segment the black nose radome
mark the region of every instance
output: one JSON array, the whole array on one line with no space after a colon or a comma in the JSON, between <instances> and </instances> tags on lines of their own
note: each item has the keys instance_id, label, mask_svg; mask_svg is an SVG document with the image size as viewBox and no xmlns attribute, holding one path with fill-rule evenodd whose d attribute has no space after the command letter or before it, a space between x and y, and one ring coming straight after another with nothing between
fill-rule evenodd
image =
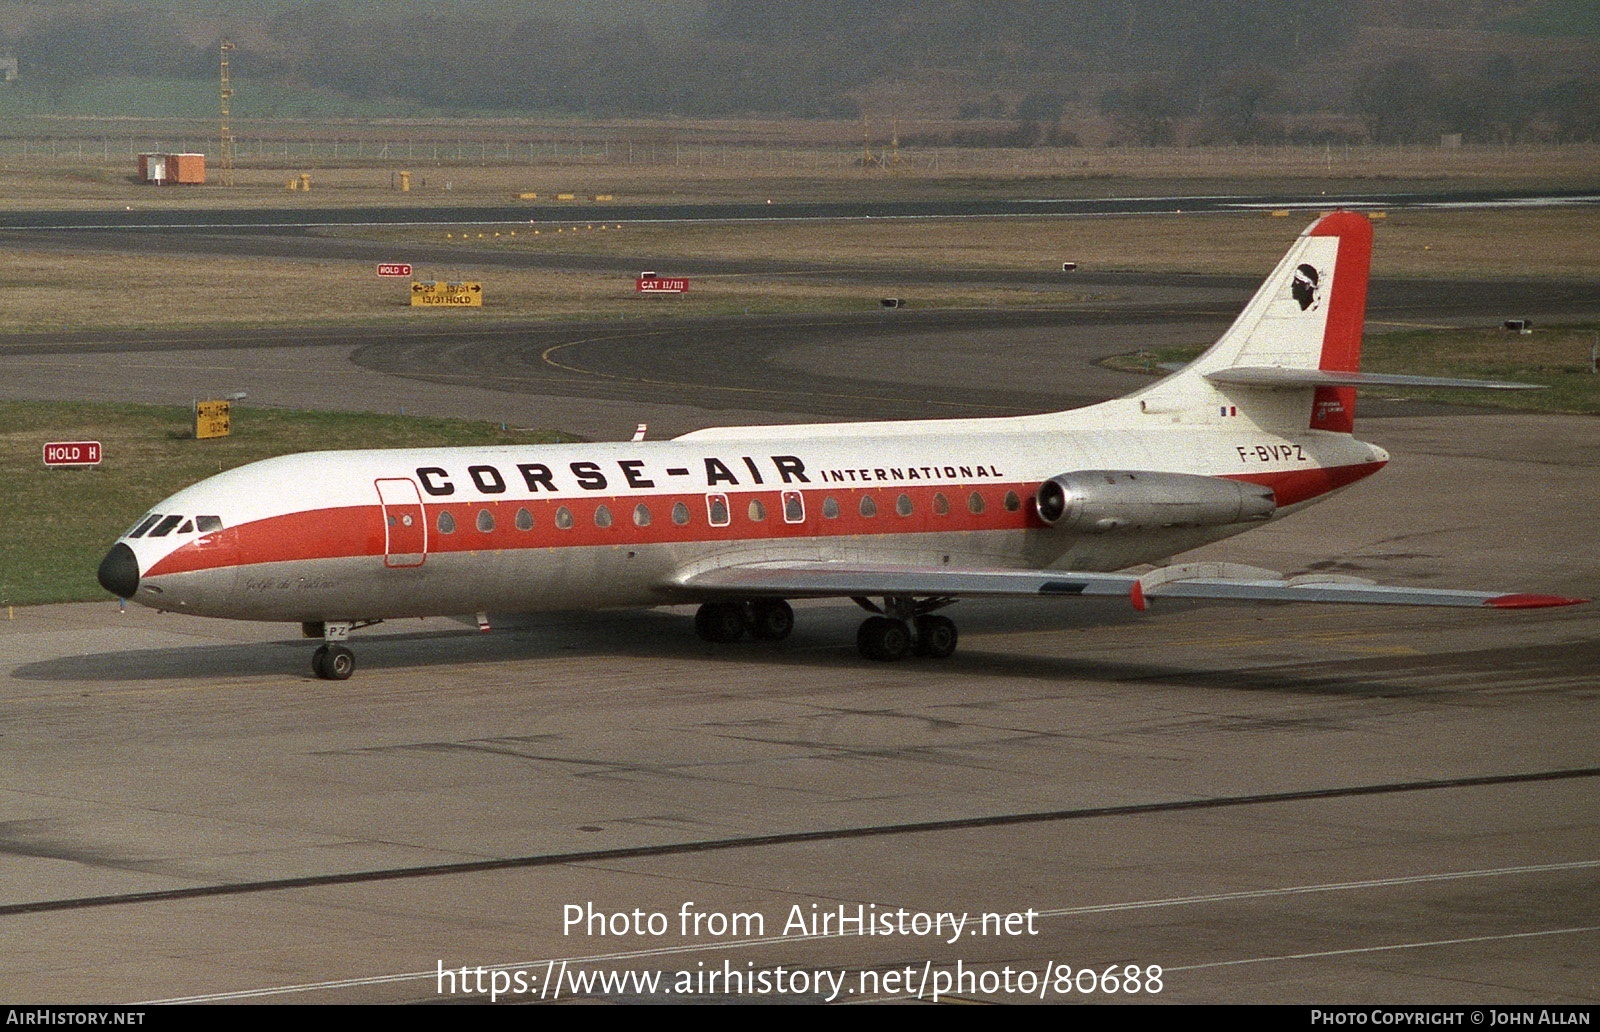
<instances>
[{"instance_id":1,"label":"black nose radome","mask_svg":"<svg viewBox=\"0 0 1600 1032\"><path fill-rule=\"evenodd\" d=\"M140 572L137 560L132 550L124 543L117 543L110 550L100 564L97 575L99 583L108 591L124 599L131 598L135 593L139 585Z\"/></svg>"}]
</instances>

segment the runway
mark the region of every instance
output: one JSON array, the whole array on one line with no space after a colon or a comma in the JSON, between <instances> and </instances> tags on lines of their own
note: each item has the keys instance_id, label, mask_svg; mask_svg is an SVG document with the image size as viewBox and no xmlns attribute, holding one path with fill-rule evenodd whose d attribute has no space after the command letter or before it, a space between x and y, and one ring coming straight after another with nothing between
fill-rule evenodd
<instances>
[{"instance_id":1,"label":"runway","mask_svg":"<svg viewBox=\"0 0 1600 1032\"><path fill-rule=\"evenodd\" d=\"M962 647L951 661L868 664L855 655L853 606L803 604L795 636L780 645L708 646L694 638L688 609L496 619L491 635L445 619L387 624L355 636L360 671L336 687L312 678L298 629L212 622L102 604L22 608L0 631L0 998L56 1001L483 1001L501 971L508 1001L827 1001L951 1000L1592 1005L1600 996L1600 744L1600 616L1595 605L1539 612L1375 611L1360 608L1125 604L961 602ZM1221 282L1178 297L1157 284L1116 310L1032 316L901 315L659 327L531 327L385 340L149 337L120 342L22 341L0 361L3 391L186 402L202 386L249 387L252 403L383 408L560 426L594 438L624 438L640 420L665 434L720 422L1017 411L1097 400L1146 381L1092 364L1129 340L1209 340L1227 319L1234 287ZM1393 453L1390 468L1322 505L1199 554L1294 572L1333 569L1389 582L1594 595L1600 582L1600 479L1591 419L1390 407L1363 402L1356 432ZM856 934L837 917L904 912L883 934ZM746 915L720 932L683 923L694 914Z\"/></svg>"}]
</instances>

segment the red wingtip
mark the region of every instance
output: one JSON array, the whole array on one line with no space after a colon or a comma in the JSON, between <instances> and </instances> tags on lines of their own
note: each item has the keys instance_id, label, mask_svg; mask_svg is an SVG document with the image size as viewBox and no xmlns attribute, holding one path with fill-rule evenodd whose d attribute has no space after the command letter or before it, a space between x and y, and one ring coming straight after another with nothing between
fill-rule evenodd
<instances>
[{"instance_id":1,"label":"red wingtip","mask_svg":"<svg viewBox=\"0 0 1600 1032\"><path fill-rule=\"evenodd\" d=\"M1499 596L1485 600L1484 605L1497 608L1514 609L1556 607L1588 603L1589 599L1540 594L1519 593Z\"/></svg>"},{"instance_id":2,"label":"red wingtip","mask_svg":"<svg viewBox=\"0 0 1600 1032\"><path fill-rule=\"evenodd\" d=\"M1147 606L1141 582L1136 580L1133 584L1130 593L1130 601L1133 607L1137 611L1142 612L1146 611Z\"/></svg>"}]
</instances>

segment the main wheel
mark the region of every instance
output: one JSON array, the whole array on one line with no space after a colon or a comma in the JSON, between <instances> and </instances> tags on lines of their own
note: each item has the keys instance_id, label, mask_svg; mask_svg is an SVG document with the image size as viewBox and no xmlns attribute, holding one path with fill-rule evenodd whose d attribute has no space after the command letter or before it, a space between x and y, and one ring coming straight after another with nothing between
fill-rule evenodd
<instances>
[{"instance_id":1,"label":"main wheel","mask_svg":"<svg viewBox=\"0 0 1600 1032\"><path fill-rule=\"evenodd\" d=\"M321 679L329 679L329 675L326 671L325 665L330 647L325 644L318 647L312 654L311 665L315 676Z\"/></svg>"},{"instance_id":2,"label":"main wheel","mask_svg":"<svg viewBox=\"0 0 1600 1032\"><path fill-rule=\"evenodd\" d=\"M787 638L794 628L794 614L791 606L785 600L779 600L763 600L751 604L750 622L752 636L759 640L778 641Z\"/></svg>"},{"instance_id":3,"label":"main wheel","mask_svg":"<svg viewBox=\"0 0 1600 1032\"><path fill-rule=\"evenodd\" d=\"M741 640L746 630L746 618L743 605L735 602L710 602L702 605L696 614L695 625L697 634L704 640L717 643L729 643Z\"/></svg>"},{"instance_id":4,"label":"main wheel","mask_svg":"<svg viewBox=\"0 0 1600 1032\"><path fill-rule=\"evenodd\" d=\"M910 629L904 621L875 615L864 621L858 631L858 649L865 658L881 661L894 661L904 658L910 650L912 642Z\"/></svg>"},{"instance_id":5,"label":"main wheel","mask_svg":"<svg viewBox=\"0 0 1600 1032\"><path fill-rule=\"evenodd\" d=\"M954 622L946 617L934 615L924 615L916 618L916 640L915 651L918 655L941 659L951 656L956 648L958 635Z\"/></svg>"}]
</instances>

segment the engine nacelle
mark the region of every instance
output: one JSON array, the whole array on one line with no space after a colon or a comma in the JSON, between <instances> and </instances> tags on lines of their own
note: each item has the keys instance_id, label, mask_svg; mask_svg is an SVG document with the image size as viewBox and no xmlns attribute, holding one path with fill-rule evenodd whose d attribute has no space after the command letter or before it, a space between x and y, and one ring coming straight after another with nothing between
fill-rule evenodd
<instances>
[{"instance_id":1,"label":"engine nacelle","mask_svg":"<svg viewBox=\"0 0 1600 1032\"><path fill-rule=\"evenodd\" d=\"M1049 525L1084 533L1103 533L1127 528L1202 527L1257 522L1270 518L1277 508L1273 489L1254 484L1217 477L1177 473L1133 471L1092 470L1067 473L1043 482L1036 494L1036 510L1041 520Z\"/></svg>"}]
</instances>

